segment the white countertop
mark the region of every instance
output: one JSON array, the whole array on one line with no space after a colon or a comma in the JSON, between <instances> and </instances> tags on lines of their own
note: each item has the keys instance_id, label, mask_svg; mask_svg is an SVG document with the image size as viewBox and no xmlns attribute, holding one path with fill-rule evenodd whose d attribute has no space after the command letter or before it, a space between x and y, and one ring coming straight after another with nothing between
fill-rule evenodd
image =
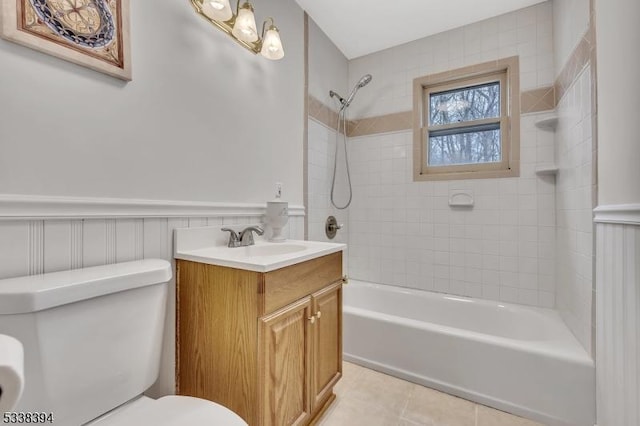
<instances>
[{"instance_id":1,"label":"white countertop","mask_svg":"<svg viewBox=\"0 0 640 426\"><path fill-rule=\"evenodd\" d=\"M258 240L253 246L230 248L225 245L220 245L218 241L205 237L220 229L202 228L176 229L175 238L175 248L174 257L178 259L259 272L267 272L345 250L346 244L296 240L287 240L283 242L274 243ZM208 239L211 244L206 243Z\"/></svg>"}]
</instances>

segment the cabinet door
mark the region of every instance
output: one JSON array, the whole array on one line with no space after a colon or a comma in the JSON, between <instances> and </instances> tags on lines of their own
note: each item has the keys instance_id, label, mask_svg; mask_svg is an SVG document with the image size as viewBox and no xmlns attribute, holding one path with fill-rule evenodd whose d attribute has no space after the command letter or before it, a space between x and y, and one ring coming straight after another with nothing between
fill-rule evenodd
<instances>
[{"instance_id":1,"label":"cabinet door","mask_svg":"<svg viewBox=\"0 0 640 426\"><path fill-rule=\"evenodd\" d=\"M312 388L312 409L316 410L317 406L324 403L332 391L333 387L340 378L342 373L342 283L336 283L312 295L313 314L317 319L313 325Z\"/></svg>"},{"instance_id":2,"label":"cabinet door","mask_svg":"<svg viewBox=\"0 0 640 426\"><path fill-rule=\"evenodd\" d=\"M307 297L266 317L261 318L259 339L260 349L260 394L259 399L261 405L259 409L262 426L306 425L310 418L310 354L311 298Z\"/></svg>"}]
</instances>

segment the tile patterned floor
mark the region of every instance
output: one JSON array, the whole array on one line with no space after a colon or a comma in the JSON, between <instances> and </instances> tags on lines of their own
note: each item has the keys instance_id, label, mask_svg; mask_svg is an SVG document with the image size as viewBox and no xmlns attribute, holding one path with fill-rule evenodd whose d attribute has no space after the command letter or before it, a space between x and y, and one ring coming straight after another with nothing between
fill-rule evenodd
<instances>
[{"instance_id":1,"label":"tile patterned floor","mask_svg":"<svg viewBox=\"0 0 640 426\"><path fill-rule=\"evenodd\" d=\"M344 362L343 377L335 389L337 400L319 423L319 426L541 426L541 424L408 382L353 364Z\"/></svg>"}]
</instances>

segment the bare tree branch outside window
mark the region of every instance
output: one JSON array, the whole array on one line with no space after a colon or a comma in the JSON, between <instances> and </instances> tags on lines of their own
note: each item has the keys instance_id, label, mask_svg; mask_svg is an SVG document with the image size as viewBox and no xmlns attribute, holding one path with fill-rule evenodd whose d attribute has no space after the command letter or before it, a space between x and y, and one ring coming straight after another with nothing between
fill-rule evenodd
<instances>
[{"instance_id":1,"label":"bare tree branch outside window","mask_svg":"<svg viewBox=\"0 0 640 426\"><path fill-rule=\"evenodd\" d=\"M436 93L432 93L429 99L429 126L437 129L428 132L429 144L428 162L429 166L501 162L501 134L499 122L478 124L476 121L500 117L501 89L499 81L491 83ZM461 126L448 127L453 124L461 124ZM444 126L443 130L438 128Z\"/></svg>"}]
</instances>

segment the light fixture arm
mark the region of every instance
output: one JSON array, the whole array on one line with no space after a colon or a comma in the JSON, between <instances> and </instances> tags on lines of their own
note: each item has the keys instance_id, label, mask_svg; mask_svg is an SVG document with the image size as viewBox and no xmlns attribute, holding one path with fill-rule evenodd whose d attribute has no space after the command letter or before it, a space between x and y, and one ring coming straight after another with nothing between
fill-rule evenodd
<instances>
[{"instance_id":1,"label":"light fixture arm","mask_svg":"<svg viewBox=\"0 0 640 426\"><path fill-rule=\"evenodd\" d=\"M257 31L253 6L249 0L236 0L235 15L229 3L233 0L189 0L196 12L210 23L232 38L243 47L255 54L260 54L269 60L278 60L284 56L284 52L278 29L272 17L266 18L263 22L261 37ZM225 4L222 8L209 6L214 2L218 5ZM221 10L228 12L216 13Z\"/></svg>"},{"instance_id":2,"label":"light fixture arm","mask_svg":"<svg viewBox=\"0 0 640 426\"><path fill-rule=\"evenodd\" d=\"M271 23L269 27L270 30L273 27L275 27L274 23L274 19L271 17L266 17L264 21L262 26L261 39L264 39L265 35L266 25L267 21L270 21Z\"/></svg>"}]
</instances>

